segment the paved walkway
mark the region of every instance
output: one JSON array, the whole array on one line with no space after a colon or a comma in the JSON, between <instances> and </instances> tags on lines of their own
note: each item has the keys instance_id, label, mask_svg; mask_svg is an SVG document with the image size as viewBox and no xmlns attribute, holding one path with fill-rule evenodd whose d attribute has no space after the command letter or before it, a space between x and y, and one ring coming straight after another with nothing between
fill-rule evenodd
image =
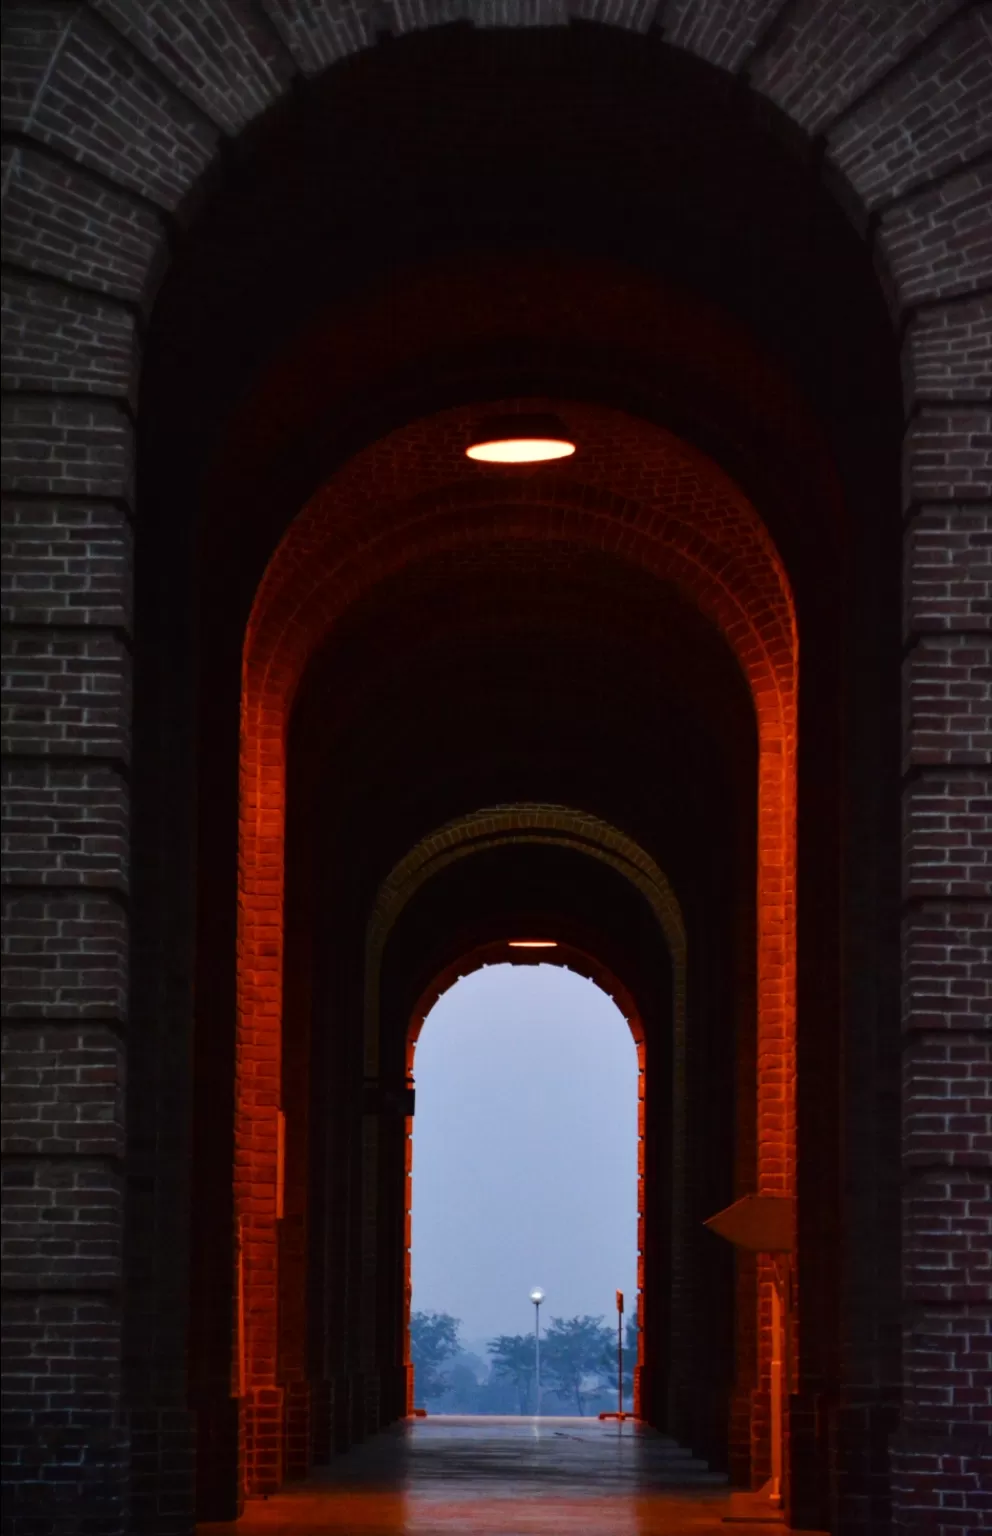
<instances>
[{"instance_id":1,"label":"paved walkway","mask_svg":"<svg viewBox=\"0 0 992 1536\"><path fill-rule=\"evenodd\" d=\"M515 1536L730 1536L733 1531L781 1534L783 1527L769 1524L726 1525L721 1518L731 1509L725 1482L664 1437L640 1426L570 1418L461 1418L440 1416L400 1423L339 1458L304 1482L264 1501L253 1501L239 1523L201 1525L202 1536L311 1536Z\"/></svg>"}]
</instances>

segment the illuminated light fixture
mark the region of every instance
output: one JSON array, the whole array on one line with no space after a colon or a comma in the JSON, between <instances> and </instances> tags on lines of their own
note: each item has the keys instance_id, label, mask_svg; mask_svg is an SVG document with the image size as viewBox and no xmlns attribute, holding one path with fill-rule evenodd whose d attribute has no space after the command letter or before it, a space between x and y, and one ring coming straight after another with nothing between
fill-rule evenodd
<instances>
[{"instance_id":1,"label":"illuminated light fixture","mask_svg":"<svg viewBox=\"0 0 992 1536\"><path fill-rule=\"evenodd\" d=\"M557 941L542 939L531 939L527 940L522 940L508 941L508 947L516 948L537 949L544 949L557 947Z\"/></svg>"},{"instance_id":2,"label":"illuminated light fixture","mask_svg":"<svg viewBox=\"0 0 992 1536\"><path fill-rule=\"evenodd\" d=\"M510 464L526 464L550 461L568 457L576 453L576 447L559 418L550 414L531 415L515 414L490 418L480 423L465 451L468 457L479 462Z\"/></svg>"}]
</instances>

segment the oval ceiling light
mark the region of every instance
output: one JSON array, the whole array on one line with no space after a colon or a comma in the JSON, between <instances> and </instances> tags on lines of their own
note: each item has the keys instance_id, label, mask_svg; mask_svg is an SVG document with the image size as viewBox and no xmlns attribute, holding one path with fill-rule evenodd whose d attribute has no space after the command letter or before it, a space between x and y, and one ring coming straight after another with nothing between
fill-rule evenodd
<instances>
[{"instance_id":1,"label":"oval ceiling light","mask_svg":"<svg viewBox=\"0 0 992 1536\"><path fill-rule=\"evenodd\" d=\"M524 940L508 941L508 947L516 948L539 949L552 948L557 947L557 941L542 939L528 939Z\"/></svg>"},{"instance_id":2,"label":"oval ceiling light","mask_svg":"<svg viewBox=\"0 0 992 1536\"><path fill-rule=\"evenodd\" d=\"M486 419L480 423L465 451L469 458L481 462L511 464L525 464L549 461L568 457L576 453L576 446L559 418L551 414L512 414Z\"/></svg>"}]
</instances>

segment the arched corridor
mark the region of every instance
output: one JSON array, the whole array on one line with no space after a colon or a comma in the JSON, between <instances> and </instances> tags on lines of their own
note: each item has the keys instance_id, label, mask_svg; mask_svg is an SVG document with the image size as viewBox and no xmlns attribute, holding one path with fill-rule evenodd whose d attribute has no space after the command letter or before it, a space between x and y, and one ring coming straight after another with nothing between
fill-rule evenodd
<instances>
[{"instance_id":1,"label":"arched corridor","mask_svg":"<svg viewBox=\"0 0 992 1536\"><path fill-rule=\"evenodd\" d=\"M6 50L4 487L10 509L5 909L5 1458L10 1536L190 1536L198 1522L251 1532L352 1517L331 1491L364 1482L369 1531L442 1530L448 1473L480 1518L561 1519L561 1481L616 1494L633 1532L722 1520L730 1495L758 1495L795 1529L851 1536L967 1536L980 1529L991 1410L979 1362L989 1315L987 834L989 510L987 164L980 125L992 51L985 14L942 0L869 8L852 0L558 0L330 5L320 0L14 1ZM531 1467L522 1426L478 1430L411 1418L409 1156L416 1038L431 1007L461 974L527 958L513 943L529 935L612 997L633 1033L638 1065L636 1424L550 1432ZM512 440L536 421L575 450L558 458L488 462L469 455L497 419ZM689 1481L676 1497L657 1471L678 1464Z\"/></svg>"}]
</instances>

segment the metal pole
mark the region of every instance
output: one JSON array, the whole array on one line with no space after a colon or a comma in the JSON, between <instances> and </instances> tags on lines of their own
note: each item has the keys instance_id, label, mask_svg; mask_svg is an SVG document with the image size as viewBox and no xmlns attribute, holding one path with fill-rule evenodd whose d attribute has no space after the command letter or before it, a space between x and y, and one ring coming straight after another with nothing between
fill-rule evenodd
<instances>
[{"instance_id":1,"label":"metal pole","mask_svg":"<svg viewBox=\"0 0 992 1536\"><path fill-rule=\"evenodd\" d=\"M535 1415L540 1417L541 1405L540 1362L539 1315L540 1301L536 1301L535 1306Z\"/></svg>"},{"instance_id":2,"label":"metal pole","mask_svg":"<svg viewBox=\"0 0 992 1536\"><path fill-rule=\"evenodd\" d=\"M623 1318L623 1312L618 1310L618 1343L617 1347L618 1355L618 1412L621 1416L624 1410L623 1399L623 1340L622 1336Z\"/></svg>"},{"instance_id":3,"label":"metal pole","mask_svg":"<svg viewBox=\"0 0 992 1536\"><path fill-rule=\"evenodd\" d=\"M624 1416L623 1399L623 1330L624 1296L622 1291L616 1290L616 1306L618 1317L618 1408L619 1421L622 1421Z\"/></svg>"},{"instance_id":4,"label":"metal pole","mask_svg":"<svg viewBox=\"0 0 992 1536\"><path fill-rule=\"evenodd\" d=\"M623 1294L619 1289L616 1293L616 1308L618 1317L617 1350L617 1364L618 1382L617 1386L618 1400L618 1408L616 1412L603 1412L598 1415L601 1421L616 1419L619 1427L630 1416L624 1412L623 1401L623 1333L624 1299Z\"/></svg>"}]
</instances>

